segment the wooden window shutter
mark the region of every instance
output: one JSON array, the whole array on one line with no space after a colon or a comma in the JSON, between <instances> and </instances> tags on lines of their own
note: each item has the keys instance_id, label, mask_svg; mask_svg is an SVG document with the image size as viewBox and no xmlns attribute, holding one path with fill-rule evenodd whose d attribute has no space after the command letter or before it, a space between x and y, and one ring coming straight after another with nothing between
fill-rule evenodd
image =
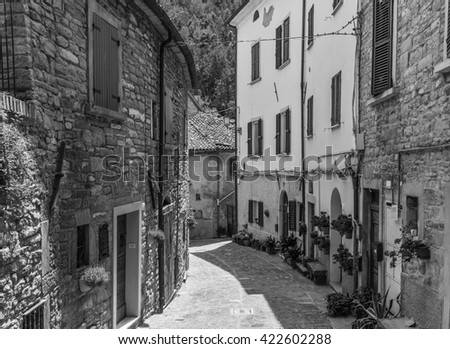
<instances>
[{"instance_id":1,"label":"wooden window shutter","mask_svg":"<svg viewBox=\"0 0 450 349\"><path fill-rule=\"evenodd\" d=\"M276 154L281 154L281 114L277 114L276 117Z\"/></svg>"},{"instance_id":2,"label":"wooden window shutter","mask_svg":"<svg viewBox=\"0 0 450 349\"><path fill-rule=\"evenodd\" d=\"M332 126L340 124L341 114L341 72L337 73L332 79L332 109L331 124Z\"/></svg>"},{"instance_id":3,"label":"wooden window shutter","mask_svg":"<svg viewBox=\"0 0 450 349\"><path fill-rule=\"evenodd\" d=\"M313 5L310 10L308 14L308 45L309 45L313 42L314 38L314 5Z\"/></svg>"},{"instance_id":4,"label":"wooden window shutter","mask_svg":"<svg viewBox=\"0 0 450 349\"><path fill-rule=\"evenodd\" d=\"M258 211L259 215L258 220L259 223L258 223L262 228L264 225L264 206L263 202L259 202L258 205Z\"/></svg>"},{"instance_id":5,"label":"wooden window shutter","mask_svg":"<svg viewBox=\"0 0 450 349\"><path fill-rule=\"evenodd\" d=\"M313 96L312 96L308 99L307 106L307 136L312 136L313 134L313 102L314 104Z\"/></svg>"},{"instance_id":6,"label":"wooden window shutter","mask_svg":"<svg viewBox=\"0 0 450 349\"><path fill-rule=\"evenodd\" d=\"M253 223L254 218L253 215L253 201L251 200L249 200L248 205L248 221L249 223Z\"/></svg>"},{"instance_id":7,"label":"wooden window shutter","mask_svg":"<svg viewBox=\"0 0 450 349\"><path fill-rule=\"evenodd\" d=\"M94 12L92 29L93 33L93 85L94 105L102 107L110 110L119 111L120 100L119 81L119 45L120 45L118 29L114 27Z\"/></svg>"},{"instance_id":8,"label":"wooden window shutter","mask_svg":"<svg viewBox=\"0 0 450 349\"><path fill-rule=\"evenodd\" d=\"M392 43L393 11L392 0L374 0L373 3L374 8L373 29L373 50L372 73L372 95L376 96L387 90L393 86L392 77Z\"/></svg>"},{"instance_id":9,"label":"wooden window shutter","mask_svg":"<svg viewBox=\"0 0 450 349\"><path fill-rule=\"evenodd\" d=\"M290 201L289 204L289 220L288 218L289 224L289 230L292 231L296 231L296 225L297 227L296 221L297 223L296 214L296 201Z\"/></svg>"},{"instance_id":10,"label":"wooden window shutter","mask_svg":"<svg viewBox=\"0 0 450 349\"><path fill-rule=\"evenodd\" d=\"M261 119L259 120L258 121L258 148L257 155L263 156L263 126L262 119Z\"/></svg>"},{"instance_id":11,"label":"wooden window shutter","mask_svg":"<svg viewBox=\"0 0 450 349\"><path fill-rule=\"evenodd\" d=\"M282 26L278 26L276 30L276 52L275 54L276 58L276 68L278 69L282 64Z\"/></svg>"},{"instance_id":12,"label":"wooden window shutter","mask_svg":"<svg viewBox=\"0 0 450 349\"><path fill-rule=\"evenodd\" d=\"M285 123L286 127L285 132L285 143L286 141L285 148L285 152L288 154L290 154L291 150L291 113L290 109L287 109L285 113Z\"/></svg>"},{"instance_id":13,"label":"wooden window shutter","mask_svg":"<svg viewBox=\"0 0 450 349\"><path fill-rule=\"evenodd\" d=\"M450 0L448 2L447 25L447 39L446 46L447 58L450 58Z\"/></svg>"},{"instance_id":14,"label":"wooden window shutter","mask_svg":"<svg viewBox=\"0 0 450 349\"><path fill-rule=\"evenodd\" d=\"M288 18L284 21L283 26L283 63L289 60L289 54L290 46L289 48L290 26L290 18Z\"/></svg>"},{"instance_id":15,"label":"wooden window shutter","mask_svg":"<svg viewBox=\"0 0 450 349\"><path fill-rule=\"evenodd\" d=\"M249 156L253 155L253 126L252 122L249 122L248 125L248 131L247 129L248 137L247 143L248 145L248 154Z\"/></svg>"},{"instance_id":16,"label":"wooden window shutter","mask_svg":"<svg viewBox=\"0 0 450 349\"><path fill-rule=\"evenodd\" d=\"M252 82L260 77L260 44L258 43L252 46Z\"/></svg>"}]
</instances>

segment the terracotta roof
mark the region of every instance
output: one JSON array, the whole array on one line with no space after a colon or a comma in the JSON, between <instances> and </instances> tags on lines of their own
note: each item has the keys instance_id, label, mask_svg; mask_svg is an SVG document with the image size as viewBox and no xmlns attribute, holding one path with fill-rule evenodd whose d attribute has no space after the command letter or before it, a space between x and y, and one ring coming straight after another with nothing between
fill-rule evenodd
<instances>
[{"instance_id":1,"label":"terracotta roof","mask_svg":"<svg viewBox=\"0 0 450 349\"><path fill-rule=\"evenodd\" d=\"M190 118L188 127L189 135L189 150L208 151L215 151L234 150L235 148L234 127L233 123L226 127L224 119L219 114L212 112L199 112Z\"/></svg>"}]
</instances>

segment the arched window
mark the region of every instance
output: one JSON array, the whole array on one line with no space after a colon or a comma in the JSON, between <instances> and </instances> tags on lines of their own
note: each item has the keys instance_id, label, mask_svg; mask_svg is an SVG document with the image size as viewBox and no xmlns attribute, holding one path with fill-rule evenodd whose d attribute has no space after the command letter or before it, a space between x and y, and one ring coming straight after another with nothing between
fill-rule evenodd
<instances>
[{"instance_id":1,"label":"arched window","mask_svg":"<svg viewBox=\"0 0 450 349\"><path fill-rule=\"evenodd\" d=\"M253 18L253 22L255 22L259 17L259 11L255 11Z\"/></svg>"}]
</instances>

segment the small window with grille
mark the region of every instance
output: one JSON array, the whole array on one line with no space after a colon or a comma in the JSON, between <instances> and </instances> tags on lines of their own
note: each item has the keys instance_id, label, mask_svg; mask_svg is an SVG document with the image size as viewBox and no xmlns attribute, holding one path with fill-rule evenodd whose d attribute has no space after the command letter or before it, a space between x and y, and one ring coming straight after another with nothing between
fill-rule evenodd
<instances>
[{"instance_id":1,"label":"small window with grille","mask_svg":"<svg viewBox=\"0 0 450 349\"><path fill-rule=\"evenodd\" d=\"M341 76L341 72L337 73L332 79L332 109L331 122L331 126L336 126L340 125L341 121L341 87L342 81Z\"/></svg>"},{"instance_id":2,"label":"small window with grille","mask_svg":"<svg viewBox=\"0 0 450 349\"><path fill-rule=\"evenodd\" d=\"M44 311L46 302L45 300L40 302L40 303L33 307L25 313L23 315L21 328L24 329L42 329L46 328L45 324L45 320Z\"/></svg>"}]
</instances>

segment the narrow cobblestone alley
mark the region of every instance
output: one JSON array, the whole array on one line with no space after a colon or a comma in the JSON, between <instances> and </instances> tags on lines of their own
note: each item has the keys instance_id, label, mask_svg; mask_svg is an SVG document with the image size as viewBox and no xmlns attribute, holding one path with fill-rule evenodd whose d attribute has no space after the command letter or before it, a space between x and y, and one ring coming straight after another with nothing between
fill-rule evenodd
<instances>
[{"instance_id":1,"label":"narrow cobblestone alley","mask_svg":"<svg viewBox=\"0 0 450 349\"><path fill-rule=\"evenodd\" d=\"M143 327L151 328L184 329L194 328L201 329L213 328L232 329L262 328L311 329L330 328L334 327L327 316L324 297L333 291L329 286L317 286L282 261L278 255L271 256L263 252L239 245L227 240L194 241L190 249L190 267L186 284L182 288L162 314L155 314L145 321Z\"/></svg>"}]
</instances>

